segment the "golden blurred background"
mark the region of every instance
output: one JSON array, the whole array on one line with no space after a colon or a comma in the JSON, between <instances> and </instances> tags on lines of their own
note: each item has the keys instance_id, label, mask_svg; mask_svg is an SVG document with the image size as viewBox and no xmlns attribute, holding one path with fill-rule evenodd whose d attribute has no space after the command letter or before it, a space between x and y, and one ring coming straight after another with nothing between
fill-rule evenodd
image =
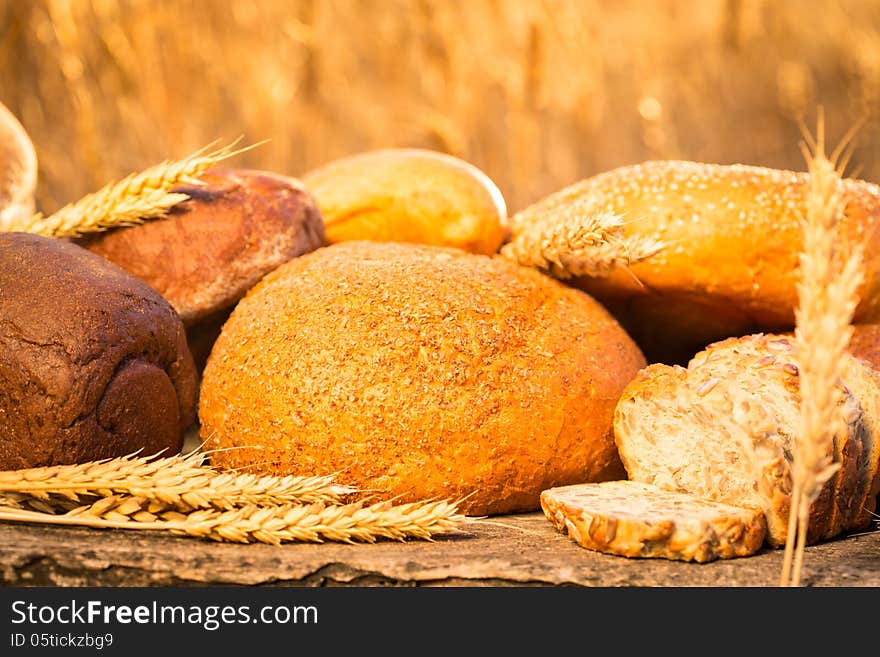
<instances>
[{"instance_id":1,"label":"golden blurred background","mask_svg":"<svg viewBox=\"0 0 880 657\"><path fill-rule=\"evenodd\" d=\"M858 176L880 181L880 0L299 0L0 0L0 99L19 117L35 143L39 161L38 209L48 212L128 173L166 159L182 157L212 141L269 142L237 158L234 163L297 175L337 157L378 147L409 146L442 150L475 163L498 183L512 212L574 181L617 166L654 158L682 158L723 163L737 162L803 169L798 118L813 127L818 106L824 107L831 142L863 117L854 163Z\"/></svg>"}]
</instances>

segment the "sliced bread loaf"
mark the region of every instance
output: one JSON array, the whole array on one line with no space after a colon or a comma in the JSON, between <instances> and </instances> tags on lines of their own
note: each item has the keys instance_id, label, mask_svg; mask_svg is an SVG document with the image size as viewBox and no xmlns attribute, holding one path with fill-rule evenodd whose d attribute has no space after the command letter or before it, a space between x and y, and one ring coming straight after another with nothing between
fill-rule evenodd
<instances>
[{"instance_id":1,"label":"sliced bread loaf","mask_svg":"<svg viewBox=\"0 0 880 657\"><path fill-rule=\"evenodd\" d=\"M542 492L540 500L545 515L560 530L565 532L582 547L628 557L659 557L686 561L707 562L719 558L728 558L751 555L760 549L765 537L766 525L762 510L736 507L686 494L668 491L645 483L624 480L590 484L579 484L548 489Z\"/></svg>"},{"instance_id":2,"label":"sliced bread loaf","mask_svg":"<svg viewBox=\"0 0 880 657\"><path fill-rule=\"evenodd\" d=\"M800 392L794 342L781 336L759 334L717 342L695 356L686 368L655 365L645 368L625 390L615 411L615 439L630 479L739 506L763 509L767 518L767 542L777 547L785 542L790 504L792 455L799 426ZM812 506L807 541L812 542L837 535L851 526L857 509L869 492L868 478L876 468L868 452L876 452L873 405L867 415L857 396L842 382L840 410L847 428L843 435L836 436L828 456L841 465L837 473L827 482ZM853 357L847 364L847 383L876 405L877 388L865 364Z\"/></svg>"},{"instance_id":3,"label":"sliced bread loaf","mask_svg":"<svg viewBox=\"0 0 880 657\"><path fill-rule=\"evenodd\" d=\"M863 425L862 438L862 456L859 466L859 477L860 487L856 489L854 500L845 530L863 529L871 523L878 493L880 493L880 371L872 367L868 367L864 361L853 359L844 375L848 386L861 405Z\"/></svg>"}]
</instances>

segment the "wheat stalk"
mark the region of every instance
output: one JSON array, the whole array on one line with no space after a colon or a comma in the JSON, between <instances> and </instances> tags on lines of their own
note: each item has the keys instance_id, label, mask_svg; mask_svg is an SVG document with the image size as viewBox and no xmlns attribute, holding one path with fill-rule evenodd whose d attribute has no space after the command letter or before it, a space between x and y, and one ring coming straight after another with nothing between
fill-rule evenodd
<instances>
[{"instance_id":1,"label":"wheat stalk","mask_svg":"<svg viewBox=\"0 0 880 657\"><path fill-rule=\"evenodd\" d=\"M555 277L564 279L576 276L605 276L615 269L623 268L652 256L665 247L659 240L634 236L624 236L622 232L623 222L620 216L606 212L597 212L585 199L573 198L567 204L556 203L549 209L522 211L513 221L520 227L512 240L501 249L501 255L521 265L537 268Z\"/></svg>"},{"instance_id":2,"label":"wheat stalk","mask_svg":"<svg viewBox=\"0 0 880 657\"><path fill-rule=\"evenodd\" d=\"M180 160L163 162L138 173L133 173L119 181L110 183L98 191L63 207L48 217L38 213L7 229L53 237L76 237L117 227L136 225L149 219L165 215L172 207L189 198L189 194L173 191L180 184L200 184L197 177L218 163L248 149L233 150L232 144L209 152L206 147Z\"/></svg>"},{"instance_id":3,"label":"wheat stalk","mask_svg":"<svg viewBox=\"0 0 880 657\"><path fill-rule=\"evenodd\" d=\"M133 455L114 459L77 464L0 472L0 503L10 506L35 508L42 511L69 510L71 505L95 498L121 494L141 497L186 512L196 509L215 509L226 510L246 505L275 505L289 503L335 503L355 490L346 486L335 484L332 475L307 477L259 475L244 473L221 472L202 464L204 453L193 452L189 454L160 458L156 456L140 457Z\"/></svg>"},{"instance_id":4,"label":"wheat stalk","mask_svg":"<svg viewBox=\"0 0 880 657\"><path fill-rule=\"evenodd\" d=\"M800 278L797 286L798 300L795 331L800 363L800 427L795 440L792 469L793 492L781 579L781 586L799 586L806 541L810 507L827 481L840 466L832 458L835 436L845 437L846 427L838 406L843 392L837 384L843 372L844 358L852 332L851 322L858 300L858 288L863 279L862 257L863 249L858 245L848 257L838 251L837 231L842 212L841 193L841 173L836 164L848 138L829 159L824 153L824 126L820 115L816 141L810 141L811 151L804 147L809 170L809 187L806 200L806 216L803 222L803 248L800 257Z\"/></svg>"},{"instance_id":5,"label":"wheat stalk","mask_svg":"<svg viewBox=\"0 0 880 657\"><path fill-rule=\"evenodd\" d=\"M288 542L322 542L327 540L345 542L373 542L381 538L401 541L410 538L430 540L434 535L453 531L466 517L458 513L456 504L446 501L417 502L397 505L385 501L366 506L361 503L338 505L311 504L305 505L245 506L230 510L196 510L185 513L166 509L162 503L135 496L107 496L90 505L77 508L61 516L11 507L0 507L0 520L102 528L159 530L223 542L278 544Z\"/></svg>"}]
</instances>

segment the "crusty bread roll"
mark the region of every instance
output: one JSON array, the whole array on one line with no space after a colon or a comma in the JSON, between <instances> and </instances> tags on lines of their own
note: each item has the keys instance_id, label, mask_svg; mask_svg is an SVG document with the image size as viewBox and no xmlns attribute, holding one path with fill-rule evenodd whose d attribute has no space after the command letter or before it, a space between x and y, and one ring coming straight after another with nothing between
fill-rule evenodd
<instances>
[{"instance_id":1,"label":"crusty bread roll","mask_svg":"<svg viewBox=\"0 0 880 657\"><path fill-rule=\"evenodd\" d=\"M209 337L217 333L224 314L264 275L289 259L322 246L324 242L323 221L313 199L298 180L265 171L215 168L202 175L200 185L185 185L175 189L191 196L163 218L88 236L79 243L147 282L164 296L178 312L193 341L204 346L196 354L199 366L210 349Z\"/></svg>"},{"instance_id":2,"label":"crusty bread roll","mask_svg":"<svg viewBox=\"0 0 880 657\"><path fill-rule=\"evenodd\" d=\"M506 204L495 183L476 167L450 155L423 149L383 149L359 154L331 162L302 176L303 182L314 195L325 221L327 242L362 240L409 242L460 248L471 253L495 254L506 237Z\"/></svg>"},{"instance_id":3,"label":"crusty bread roll","mask_svg":"<svg viewBox=\"0 0 880 657\"><path fill-rule=\"evenodd\" d=\"M645 362L640 351L608 313L587 295L531 270L498 258L467 254L459 250L401 243L345 242L296 258L265 277L237 306L224 326L205 368L200 397L201 436L206 440L216 465L269 473L307 475L339 473L339 479L385 499L463 498L462 512L488 514L539 509L539 491L558 485L623 477L611 432L612 413L620 392Z\"/></svg>"},{"instance_id":4,"label":"crusty bread roll","mask_svg":"<svg viewBox=\"0 0 880 657\"><path fill-rule=\"evenodd\" d=\"M784 336L758 334L712 344L693 358L687 368L655 364L643 369L622 394L614 416L615 439L630 479L735 505L763 509L767 519L769 544L785 544L791 492L791 459L799 424L800 399L796 348L792 340ZM840 408L847 434L835 437L832 458L841 466L812 504L807 540L813 542L866 526L871 517L864 512L867 498L876 495L878 472L878 419L876 414L880 400L880 375L861 360L848 355L842 388L843 396Z\"/></svg>"},{"instance_id":5,"label":"crusty bread roll","mask_svg":"<svg viewBox=\"0 0 880 657\"><path fill-rule=\"evenodd\" d=\"M0 103L0 230L10 230L12 226L32 216L34 212L34 198L37 180L37 157L32 141L22 125L3 103Z\"/></svg>"},{"instance_id":6,"label":"crusty bread roll","mask_svg":"<svg viewBox=\"0 0 880 657\"><path fill-rule=\"evenodd\" d=\"M174 309L151 287L111 263L69 242L21 233L0 233L0 469L16 469L77 462L127 455L141 449L144 454L180 452L184 432L195 418L196 374L186 344L183 326Z\"/></svg>"},{"instance_id":7,"label":"crusty bread roll","mask_svg":"<svg viewBox=\"0 0 880 657\"><path fill-rule=\"evenodd\" d=\"M723 504L691 495L666 490L639 482L623 480L572 485L548 489L541 493L541 506L548 519L580 545L589 549L629 557L655 557L703 563L717 559L750 556L762 547L766 531L766 521L762 511Z\"/></svg>"},{"instance_id":8,"label":"crusty bread roll","mask_svg":"<svg viewBox=\"0 0 880 657\"><path fill-rule=\"evenodd\" d=\"M761 331L778 332L793 329L797 279L802 240L799 218L805 216L808 174L743 165L730 166L682 161L654 161L598 174L548 197L514 215L510 222L514 240L522 228L576 202L583 213L612 212L623 216L623 236L657 239L667 245L655 255L604 277L579 277L569 281L604 303L640 345L650 362L683 363L710 341ZM857 243L865 245L865 282L860 291L862 300L855 314L855 322L880 321L880 259L873 254L880 253L880 188L867 182L847 178L842 186L845 214L841 227L842 250Z\"/></svg>"}]
</instances>

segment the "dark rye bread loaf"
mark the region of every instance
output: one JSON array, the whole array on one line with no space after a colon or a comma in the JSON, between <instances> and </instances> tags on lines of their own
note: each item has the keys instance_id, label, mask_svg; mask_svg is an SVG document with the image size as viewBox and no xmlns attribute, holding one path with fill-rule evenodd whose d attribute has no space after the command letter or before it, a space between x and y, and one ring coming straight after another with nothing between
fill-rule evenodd
<instances>
[{"instance_id":1,"label":"dark rye bread loaf","mask_svg":"<svg viewBox=\"0 0 880 657\"><path fill-rule=\"evenodd\" d=\"M541 506L546 516L554 525L583 547L620 556L645 558L654 557L703 563L720 558L730 558L752 555L762 547L766 531L766 522L762 511L727 505L691 495L666 490L640 482L622 480L597 483L580 484L548 489L541 493Z\"/></svg>"},{"instance_id":2,"label":"dark rye bread loaf","mask_svg":"<svg viewBox=\"0 0 880 657\"><path fill-rule=\"evenodd\" d=\"M196 376L180 319L172 307L150 286L96 255L66 241L18 233L0 234L0 469L15 469L77 462L125 455L141 449L146 455L165 450L168 454L180 451L184 431L194 420Z\"/></svg>"},{"instance_id":3,"label":"dark rye bread loaf","mask_svg":"<svg viewBox=\"0 0 880 657\"><path fill-rule=\"evenodd\" d=\"M411 244L350 241L338 243L292 260L264 278L237 306L223 328L205 368L199 407L202 434L217 466L276 474L315 475L339 472L338 479L383 499L463 498L462 511L477 515L539 509L539 491L555 485L620 478L624 474L610 433L613 410L621 391L645 362L637 347L604 308L584 293L510 261L446 248Z\"/></svg>"}]
</instances>

